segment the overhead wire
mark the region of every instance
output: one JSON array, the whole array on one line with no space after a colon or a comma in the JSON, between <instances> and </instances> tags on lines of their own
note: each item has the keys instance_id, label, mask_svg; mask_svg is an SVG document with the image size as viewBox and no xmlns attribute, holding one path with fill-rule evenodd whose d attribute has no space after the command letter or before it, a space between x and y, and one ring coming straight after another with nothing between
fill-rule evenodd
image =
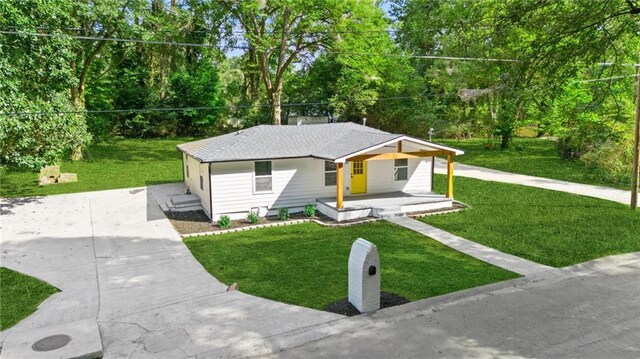
<instances>
[{"instance_id":1,"label":"overhead wire","mask_svg":"<svg viewBox=\"0 0 640 359\"><path fill-rule=\"evenodd\" d=\"M592 82L607 81L616 79L620 79L632 77L636 77L640 76L640 74L635 74L631 75L628 75L616 76L604 78L591 79L583 80L579 80L575 82L584 83Z\"/></svg>"},{"instance_id":2,"label":"overhead wire","mask_svg":"<svg viewBox=\"0 0 640 359\"><path fill-rule=\"evenodd\" d=\"M13 35L23 35L41 37L61 38L85 40L108 41L129 43L150 44L161 45L176 46L195 47L212 48L217 46L210 44L187 43L181 42L157 41L153 40L125 39L126 38L106 37L91 36L79 35L55 34L32 32L23 32L0 30L0 34Z\"/></svg>"},{"instance_id":3,"label":"overhead wire","mask_svg":"<svg viewBox=\"0 0 640 359\"><path fill-rule=\"evenodd\" d=\"M0 115L17 115L60 114L123 113L160 112L189 111L196 111L229 108L233 109L263 107L271 107L274 105L266 104L255 104L251 105L218 106L208 107L164 108L130 109L96 110L60 111L8 112L0 112ZM166 41L146 40L123 38L80 35L58 34L24 31L16 31L0 30L0 34L13 35L21 35L43 37L53 37L83 40L108 41L147 44L177 46L212 48L217 46L210 44L204 44ZM464 61L501 62L520 62L516 59L501 58L461 57L451 56L429 55L402 54L401 56L410 58L451 60ZM332 105L327 102L313 102L309 103L296 103L282 104L281 107ZM326 51L324 53L365 56L370 56L371 53L357 52ZM640 64L623 64L608 62L595 64L602 66L640 66ZM382 100L403 99L416 98L412 96L407 97L385 98L378 98L377 101ZM227 48L246 49L249 47L243 46L226 46ZM603 81L608 79L590 79L582 82ZM371 100L352 100L347 102L367 102ZM624 78L628 76L620 76L618 77L611 77L610 79ZM631 75L627 77L634 77L638 75ZM6 28L11 26L0 26Z\"/></svg>"},{"instance_id":4,"label":"overhead wire","mask_svg":"<svg viewBox=\"0 0 640 359\"><path fill-rule=\"evenodd\" d=\"M59 114L97 114L120 113L134 113L157 112L201 111L221 109L226 109L263 108L268 108L276 106L271 104L251 104L247 105L234 105L212 106L190 107L166 107L138 109L122 109L100 110L83 110L61 111L36 111L0 112L0 116L40 115ZM422 96L410 96L382 97L375 99L348 100L343 102L352 103L361 103L373 101L390 101L395 100L418 99L453 97L458 96L454 94L431 94ZM316 106L331 106L333 103L324 101L325 102L310 102L284 103L279 106L284 108L291 107Z\"/></svg>"},{"instance_id":5,"label":"overhead wire","mask_svg":"<svg viewBox=\"0 0 640 359\"><path fill-rule=\"evenodd\" d=\"M291 31L288 33L294 35L340 34L358 34L381 33L396 33L400 32L413 33L422 33L443 31L439 28L424 28L419 30L403 29L397 29L390 28L383 30L345 30ZM183 34L191 33L202 34L222 34L220 33L228 34L245 35L246 31L233 30L229 31L217 29L207 29L201 30L179 29L175 30L161 29L147 29L137 28L135 29L128 29L128 31L140 33L173 33L177 32ZM39 30L59 31L61 30L70 31L85 31L85 28L69 27L55 28L44 26L32 27ZM23 27L12 25L0 25L1 28L18 29L19 31ZM272 31L265 31L265 35L278 35L282 33L282 31Z\"/></svg>"},{"instance_id":6,"label":"overhead wire","mask_svg":"<svg viewBox=\"0 0 640 359\"><path fill-rule=\"evenodd\" d=\"M18 31L0 30L0 34L13 35L22 35L42 37L53 37L83 40L106 41L160 45L211 48L216 48L217 46L213 44L207 44L180 42L149 40L133 39L125 38L79 35L59 34L34 32ZM408 58L429 59L437 59L457 61L503 62L518 62L521 60L508 58L476 57L467 57L423 54L402 54L401 56ZM324 51L324 53L363 56L371 56L371 53L363 52L331 51ZM640 67L639 63L630 63L628 64L622 63L603 62L595 65L604 66L633 66ZM249 49L248 46L226 45L223 47L234 49ZM385 56L390 56L393 54L388 54Z\"/></svg>"},{"instance_id":7,"label":"overhead wire","mask_svg":"<svg viewBox=\"0 0 640 359\"><path fill-rule=\"evenodd\" d=\"M110 37L104 37L80 35L56 34L32 32L14 31L0 30L0 34L13 35L21 35L43 37L61 38L85 40L106 41L132 43L177 46L212 48L218 47L212 44L205 44L178 42L133 39ZM519 62L515 59L483 58L471 57L439 56L441 55L425 55L403 54L403 57L411 58L434 59L456 60L465 61L477 61L500 62ZM334 51L325 51L325 53L364 56L371 56L371 53L348 52ZM228 48L241 49L247 49L250 47L244 46L224 46ZM386 55L391 57L391 54Z\"/></svg>"}]
</instances>

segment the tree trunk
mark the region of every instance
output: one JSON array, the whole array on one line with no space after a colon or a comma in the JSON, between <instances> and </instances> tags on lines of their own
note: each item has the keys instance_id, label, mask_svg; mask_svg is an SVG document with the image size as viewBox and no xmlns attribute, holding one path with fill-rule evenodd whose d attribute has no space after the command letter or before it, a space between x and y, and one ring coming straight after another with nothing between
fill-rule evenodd
<instances>
[{"instance_id":1,"label":"tree trunk","mask_svg":"<svg viewBox=\"0 0 640 359\"><path fill-rule=\"evenodd\" d=\"M73 106L76 111L81 111L84 109L85 103L85 87L84 83L81 83L77 86L73 86L71 90L71 101Z\"/></svg>"},{"instance_id":2,"label":"tree trunk","mask_svg":"<svg viewBox=\"0 0 640 359\"><path fill-rule=\"evenodd\" d=\"M501 143L500 148L503 150L508 149L509 145L512 135L511 136L511 131L502 130L501 133Z\"/></svg>"},{"instance_id":3,"label":"tree trunk","mask_svg":"<svg viewBox=\"0 0 640 359\"><path fill-rule=\"evenodd\" d=\"M245 97L252 101L259 98L260 72L259 70L260 64L255 50L251 45L247 51L247 70L244 79Z\"/></svg>"},{"instance_id":4,"label":"tree trunk","mask_svg":"<svg viewBox=\"0 0 640 359\"><path fill-rule=\"evenodd\" d=\"M282 86L278 86L274 91L272 95L272 117L273 125L281 125L281 102Z\"/></svg>"},{"instance_id":5,"label":"tree trunk","mask_svg":"<svg viewBox=\"0 0 640 359\"><path fill-rule=\"evenodd\" d=\"M84 110L85 106L85 88L84 83L81 83L77 86L73 86L71 93L72 94L71 98L73 107L76 111L80 111ZM74 161L83 159L83 145L76 145L72 150L70 157L70 159Z\"/></svg>"},{"instance_id":6,"label":"tree trunk","mask_svg":"<svg viewBox=\"0 0 640 359\"><path fill-rule=\"evenodd\" d=\"M85 87L82 81L76 86L72 86L70 93L71 97L71 102L73 106L75 111L82 111L84 108L84 101ZM77 145L72 148L70 156L70 160L79 160L83 158L83 149L81 145ZM75 61L72 62L72 67L75 72L77 65Z\"/></svg>"}]
</instances>

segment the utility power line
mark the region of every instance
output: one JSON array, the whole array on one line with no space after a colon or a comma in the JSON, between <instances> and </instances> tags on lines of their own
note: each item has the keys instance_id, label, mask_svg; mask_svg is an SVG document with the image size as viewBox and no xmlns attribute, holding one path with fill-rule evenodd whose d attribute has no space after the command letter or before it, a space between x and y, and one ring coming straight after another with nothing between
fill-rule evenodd
<instances>
[{"instance_id":1,"label":"utility power line","mask_svg":"<svg viewBox=\"0 0 640 359\"><path fill-rule=\"evenodd\" d=\"M606 78L595 79L581 80L576 82L584 83L593 82L606 81L610 80L627 78L632 77L636 77L640 76L640 75L636 74L632 75L627 75L610 77Z\"/></svg>"},{"instance_id":2,"label":"utility power line","mask_svg":"<svg viewBox=\"0 0 640 359\"><path fill-rule=\"evenodd\" d=\"M86 36L80 35L55 34L32 32L10 31L0 30L0 34L15 35L23 35L41 37L75 39L84 40L107 41L131 43L164 45L175 46L195 47L212 48L217 46L206 44L161 41L147 40L129 39L110 37ZM246 47L242 48L246 50Z\"/></svg>"},{"instance_id":3,"label":"utility power line","mask_svg":"<svg viewBox=\"0 0 640 359\"><path fill-rule=\"evenodd\" d=\"M209 48L217 48L217 45L207 44L149 40L131 39L126 38L106 37L78 35L57 34L34 32L14 31L0 30L0 34L13 35L21 35L43 37L75 39L82 40L105 41L132 43L161 45L194 47ZM494 62L520 62L516 59L500 58L464 57L437 55L418 55L410 54L401 56L409 58L428 59L439 59L448 60L467 61ZM333 51L328 51L325 53L333 54L337 54L363 56L372 56L372 53L347 52ZM602 66L629 66L640 67L640 64L625 64L607 62L595 64ZM250 49L246 46L224 46L228 48L239 49ZM393 54L386 54L387 57Z\"/></svg>"},{"instance_id":4,"label":"utility power line","mask_svg":"<svg viewBox=\"0 0 640 359\"><path fill-rule=\"evenodd\" d=\"M617 63L605 62L603 63L598 63L595 65L606 66L625 66L636 67L640 67L640 63Z\"/></svg>"},{"instance_id":5,"label":"utility power line","mask_svg":"<svg viewBox=\"0 0 640 359\"><path fill-rule=\"evenodd\" d=\"M333 30L311 31L292 31L288 34L295 35L342 34L358 34L391 33L397 33L401 32L406 33L431 33L447 29L441 28L426 28L418 30L404 30L389 28L385 30ZM189 30L185 29L169 30L163 29L127 29L130 31L140 33L168 33L173 34L178 33L185 34L189 33L202 34L228 34L245 35L247 31L241 30L235 30L227 31L215 29ZM54 28L43 26L35 27L33 29L41 30L56 31L60 30L81 32L88 29L73 27ZM21 30L23 27L8 25L0 25L3 28ZM272 31L274 30L265 32L265 35L278 35L282 34L282 31Z\"/></svg>"},{"instance_id":6,"label":"utility power line","mask_svg":"<svg viewBox=\"0 0 640 359\"><path fill-rule=\"evenodd\" d=\"M426 59L440 59L449 60L470 61L493 62L520 62L516 59L487 58L475 57L461 57L451 56L429 55L403 55L404 57ZM371 53L347 52L333 51L329 51L325 53L334 54L352 55L363 56L371 56ZM391 54L386 54L387 57Z\"/></svg>"},{"instance_id":7,"label":"utility power line","mask_svg":"<svg viewBox=\"0 0 640 359\"><path fill-rule=\"evenodd\" d=\"M251 104L249 105L233 105L213 106L191 107L170 108L172 107L162 108L129 109L93 110L54 111L35 111L13 112L0 112L0 116L38 115L59 114L98 114L121 113L136 113L159 112L203 111L221 109L267 108L274 107L272 104ZM386 101L412 99L442 98L449 97L458 97L454 94L434 94L436 95L414 96L408 96L386 97L368 100L348 100L343 102L352 103L360 103L374 101ZM329 102L300 102L298 103L287 103L279 105L283 107L324 106L333 105Z\"/></svg>"},{"instance_id":8,"label":"utility power line","mask_svg":"<svg viewBox=\"0 0 640 359\"><path fill-rule=\"evenodd\" d=\"M149 44L175 46L197 47L208 48L216 48L216 45L178 42L131 39L120 38L77 35L43 33L0 30L0 34L15 35L21 35L43 37L60 38L101 41L108 41L130 43ZM411 58L434 59L456 60L465 61L477 61L500 62L518 62L518 60L512 59L485 58L465 57L443 56L433 55L402 55L405 57ZM325 52L332 54L338 54L364 56L372 56L372 53L338 52ZM247 49L250 47L244 46L227 46L228 48L241 49Z\"/></svg>"}]
</instances>

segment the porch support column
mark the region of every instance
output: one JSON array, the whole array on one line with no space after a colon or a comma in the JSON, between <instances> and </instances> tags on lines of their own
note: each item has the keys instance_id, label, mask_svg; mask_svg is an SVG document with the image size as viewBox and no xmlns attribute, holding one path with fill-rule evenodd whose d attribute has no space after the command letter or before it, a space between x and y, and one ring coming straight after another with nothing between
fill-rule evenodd
<instances>
[{"instance_id":1,"label":"porch support column","mask_svg":"<svg viewBox=\"0 0 640 359\"><path fill-rule=\"evenodd\" d=\"M450 153L447 158L447 190L446 197L452 199L453 199L453 183L454 161L454 154Z\"/></svg>"},{"instance_id":2,"label":"porch support column","mask_svg":"<svg viewBox=\"0 0 640 359\"><path fill-rule=\"evenodd\" d=\"M336 205L337 209L342 209L343 207L343 163L337 163L336 174L336 198L337 202Z\"/></svg>"}]
</instances>

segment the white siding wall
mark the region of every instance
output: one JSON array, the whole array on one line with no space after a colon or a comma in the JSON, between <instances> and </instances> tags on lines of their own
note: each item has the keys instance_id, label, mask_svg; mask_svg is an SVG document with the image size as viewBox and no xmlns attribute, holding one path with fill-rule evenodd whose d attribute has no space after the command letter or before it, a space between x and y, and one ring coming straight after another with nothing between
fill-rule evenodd
<instances>
[{"instance_id":1,"label":"white siding wall","mask_svg":"<svg viewBox=\"0 0 640 359\"><path fill-rule=\"evenodd\" d=\"M230 214L232 218L244 218L247 212L254 208L276 209L285 207L291 210L301 207L309 203L315 203L316 198L335 196L336 191L335 186L324 187L324 161L310 158L296 159L276 160L272 161L272 193L254 193L254 165L253 161L219 163L211 164L212 197L213 203L214 221L220 214ZM265 215L263 210L260 215Z\"/></svg>"},{"instance_id":2,"label":"white siding wall","mask_svg":"<svg viewBox=\"0 0 640 359\"><path fill-rule=\"evenodd\" d=\"M250 161L221 163L211 163L211 174L213 209L213 221L223 214L228 214L233 218L244 218L247 212L254 208L261 208L261 216L266 214L265 209L269 210L286 207L293 211L322 197L334 197L336 193L335 186L324 187L324 161L310 158L272 161L272 193L254 193L254 163ZM367 163L367 193L381 193L397 191L418 192L427 192L431 190L431 158L409 160L409 181L393 181L393 161L371 161ZM350 195L350 167L348 163L344 167L344 179L345 195ZM195 177L192 182L197 186L199 180ZM196 163L190 162L190 166L194 167Z\"/></svg>"},{"instance_id":3,"label":"white siding wall","mask_svg":"<svg viewBox=\"0 0 640 359\"><path fill-rule=\"evenodd\" d=\"M394 160L380 160L367 162L367 193L372 194L398 191L413 192L427 192L431 191L431 157L422 159L408 159L408 181L394 181ZM348 178L350 178L350 172L346 172L349 174Z\"/></svg>"},{"instance_id":4,"label":"white siding wall","mask_svg":"<svg viewBox=\"0 0 640 359\"><path fill-rule=\"evenodd\" d=\"M409 159L409 179L405 182L405 186L403 187L403 191L408 192L432 192L432 158L416 159Z\"/></svg>"},{"instance_id":5,"label":"white siding wall","mask_svg":"<svg viewBox=\"0 0 640 359\"><path fill-rule=\"evenodd\" d=\"M202 206L205 212L210 216L210 204L209 200L210 196L209 191L209 183L210 179L209 172L209 163L201 163L194 158L187 155L187 160L184 161L185 168L183 168L185 176L185 181L191 193L196 195L200 198ZM200 188L200 176L203 176L203 189ZM189 166L189 176L187 177L186 167ZM183 153L183 160L185 156Z\"/></svg>"}]
</instances>

